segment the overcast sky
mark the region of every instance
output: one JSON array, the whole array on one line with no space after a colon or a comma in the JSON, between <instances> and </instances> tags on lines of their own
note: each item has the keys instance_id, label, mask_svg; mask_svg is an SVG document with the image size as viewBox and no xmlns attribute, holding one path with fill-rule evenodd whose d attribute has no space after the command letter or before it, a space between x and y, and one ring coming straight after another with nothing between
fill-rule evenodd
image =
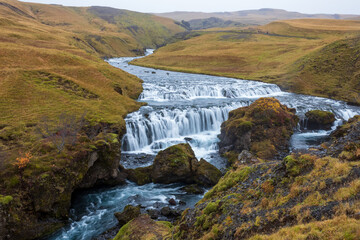
<instances>
[{"instance_id":1,"label":"overcast sky","mask_svg":"<svg viewBox=\"0 0 360 240\"><path fill-rule=\"evenodd\" d=\"M155 13L177 11L191 11L214 12L233 11L254 9L267 8L275 8L306 13L328 13L332 14L336 13L343 14L360 14L360 0L22 0L26 2L34 2L50 4L61 4L67 6L107 6L121 9L125 9L142 12L153 12Z\"/></svg>"}]
</instances>

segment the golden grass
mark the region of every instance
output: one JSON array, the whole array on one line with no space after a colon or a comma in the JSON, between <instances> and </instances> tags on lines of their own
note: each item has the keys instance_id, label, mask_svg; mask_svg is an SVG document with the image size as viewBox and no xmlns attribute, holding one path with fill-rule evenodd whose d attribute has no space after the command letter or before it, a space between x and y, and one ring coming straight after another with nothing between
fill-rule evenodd
<instances>
[{"instance_id":1,"label":"golden grass","mask_svg":"<svg viewBox=\"0 0 360 240\"><path fill-rule=\"evenodd\" d=\"M358 220L344 216L340 216L330 220L314 222L307 224L297 225L292 227L288 227L284 228L273 234L269 235L257 235L249 239L253 240L286 240L290 239L295 240L316 239L323 240L333 239L334 240L354 240L360 238L360 220Z\"/></svg>"}]
</instances>

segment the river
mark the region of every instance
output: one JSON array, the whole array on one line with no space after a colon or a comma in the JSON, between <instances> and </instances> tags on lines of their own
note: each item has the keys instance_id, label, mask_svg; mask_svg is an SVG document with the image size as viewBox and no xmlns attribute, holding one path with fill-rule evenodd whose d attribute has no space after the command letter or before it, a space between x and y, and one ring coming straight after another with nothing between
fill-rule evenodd
<instances>
[{"instance_id":1,"label":"river","mask_svg":"<svg viewBox=\"0 0 360 240\"><path fill-rule=\"evenodd\" d=\"M219 155L217 144L221 123L227 119L229 111L243 106L247 106L260 97L274 97L289 107L296 108L297 114L302 120L297 130L291 139L291 150L298 149L305 149L317 145L329 135L331 131L307 131L305 113L310 110L319 109L333 112L337 119L332 129L360 112L360 107L350 106L343 102L317 97L283 92L277 85L251 81L205 75L166 71L134 66L129 64L133 57L108 59L108 63L127 72L137 76L144 81L143 85L144 89L138 100L149 104L138 111L128 115L126 119L127 132L122 139L122 155L121 164L127 168L133 168L150 165L157 152L172 145L184 142L188 142L192 147L197 157L205 159L220 169L225 169L226 161ZM187 203L181 208L192 207L203 196L199 195L188 195L180 190L181 184L164 185L156 184L148 184L140 187L130 182L126 185L112 188L92 190L81 194L74 198L68 225L48 239L54 240L67 239L90 239L99 235L106 230L116 225L117 221L113 214L122 210L127 204L140 205L145 209L158 208L168 205L168 199L173 198ZM148 54L153 53L149 49Z\"/></svg>"}]
</instances>

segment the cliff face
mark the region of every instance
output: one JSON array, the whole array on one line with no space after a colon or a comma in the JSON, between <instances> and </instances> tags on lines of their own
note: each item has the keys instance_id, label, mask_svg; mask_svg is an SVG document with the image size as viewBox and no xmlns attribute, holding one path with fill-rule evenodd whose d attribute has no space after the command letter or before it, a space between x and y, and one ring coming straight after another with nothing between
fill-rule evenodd
<instances>
[{"instance_id":1,"label":"cliff face","mask_svg":"<svg viewBox=\"0 0 360 240\"><path fill-rule=\"evenodd\" d=\"M234 110L229 113L229 119L222 124L220 137L220 152L231 158L235 157L244 150L249 150L258 157L266 159L270 159L281 156L288 151L289 144L288 142L298 121L298 119L295 113L295 109L291 109L282 104L274 98L260 98L248 107L245 107Z\"/></svg>"},{"instance_id":2,"label":"cliff face","mask_svg":"<svg viewBox=\"0 0 360 240\"><path fill-rule=\"evenodd\" d=\"M126 178L126 174L121 172L119 163L120 157L120 141L124 130L115 125L110 125L106 124L107 132L99 131L89 138L87 130L100 129L95 126L82 130L79 134L77 143L73 145L66 145L60 154L52 149L51 145L46 144L47 139L41 140L41 144L42 151L47 151L46 158L51 159L51 166L37 166L32 164L25 167L20 173L18 169L16 175L8 174L9 180L5 181L7 188L4 192L9 194L1 198L11 197L11 201L0 203L0 222L2 227L1 239L31 239L43 236L52 232L63 225L64 221L68 219L69 210L71 203L71 198L74 191L84 188L90 188L96 186L112 186L124 183ZM35 157L30 160L35 162Z\"/></svg>"}]
</instances>

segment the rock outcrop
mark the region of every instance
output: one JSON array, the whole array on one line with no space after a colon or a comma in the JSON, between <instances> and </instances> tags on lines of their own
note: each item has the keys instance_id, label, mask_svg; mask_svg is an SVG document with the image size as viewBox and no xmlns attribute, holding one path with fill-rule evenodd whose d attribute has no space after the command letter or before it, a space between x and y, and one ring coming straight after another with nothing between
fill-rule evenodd
<instances>
[{"instance_id":1,"label":"rock outcrop","mask_svg":"<svg viewBox=\"0 0 360 240\"><path fill-rule=\"evenodd\" d=\"M329 130L332 128L331 127L335 121L335 115L331 112L319 110L312 110L310 111L309 111L305 114L306 118L306 124L307 122L306 128L310 130L315 130L322 129Z\"/></svg>"},{"instance_id":2,"label":"rock outcrop","mask_svg":"<svg viewBox=\"0 0 360 240\"><path fill-rule=\"evenodd\" d=\"M180 182L188 184L192 184L195 183L201 186L212 186L216 184L222 175L218 169L203 159L198 161L190 145L186 143L187 144L180 144L172 146L164 150L159 152L155 158L152 166L134 169L128 169L127 171L129 180L133 181L140 185L152 182L166 184Z\"/></svg>"},{"instance_id":3,"label":"rock outcrop","mask_svg":"<svg viewBox=\"0 0 360 240\"><path fill-rule=\"evenodd\" d=\"M72 195L76 190L100 186L113 186L119 184L124 183L126 179L126 175L119 164L120 150L120 143L119 139L122 134L123 129L111 124L105 126L108 132L100 131L101 128L92 127L94 137L90 139L87 132L90 129L83 128L79 133L79 140L73 145L66 145L64 149L60 154L50 145L46 141L39 143L39 151L44 152L45 157L52 159L53 164L44 166L32 163L32 167L26 167L22 172L21 178L12 177L13 180L5 183L18 188L17 192L12 192L13 201L3 207L0 202L0 218L5 219L0 221L1 225L7 230L0 234L10 235L10 239L32 239L49 234L61 227L68 218Z\"/></svg>"},{"instance_id":4,"label":"rock outcrop","mask_svg":"<svg viewBox=\"0 0 360 240\"><path fill-rule=\"evenodd\" d=\"M248 150L260 158L266 159L279 158L288 152L289 140L298 121L298 118L295 114L295 109L291 109L286 106L281 104L276 98L260 98L249 106L236 109L229 113L229 119L222 124L219 144L221 153L231 158L232 156L234 162L237 158L237 155L244 150Z\"/></svg>"},{"instance_id":5,"label":"rock outcrop","mask_svg":"<svg viewBox=\"0 0 360 240\"><path fill-rule=\"evenodd\" d=\"M269 161L265 163L256 163L233 165L233 169L228 172L204 197L194 208L184 212L179 223L174 227L174 239L275 239L282 235L292 239L342 239L349 235L353 239L360 238L360 234L357 230L360 223L358 216L360 212L360 158L355 154L359 154L360 116L356 116L340 127L333 133L331 142L327 143L328 154L333 153L332 157L311 155L306 153L293 154L286 157L281 161ZM254 159L250 154L242 154L244 159Z\"/></svg>"}]
</instances>

